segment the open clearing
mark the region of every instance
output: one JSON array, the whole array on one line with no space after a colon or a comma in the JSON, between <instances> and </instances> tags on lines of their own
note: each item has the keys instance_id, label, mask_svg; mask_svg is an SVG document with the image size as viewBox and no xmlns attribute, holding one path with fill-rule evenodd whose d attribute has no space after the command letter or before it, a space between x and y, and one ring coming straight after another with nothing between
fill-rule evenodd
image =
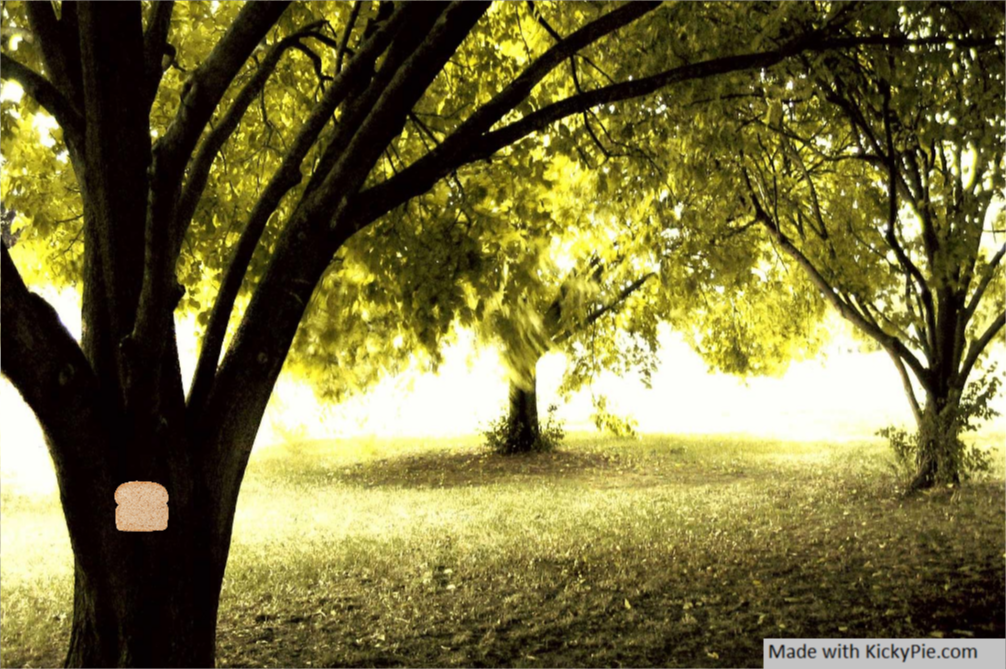
<instances>
[{"instance_id":1,"label":"open clearing","mask_svg":"<svg viewBox=\"0 0 1006 669\"><path fill-rule=\"evenodd\" d=\"M905 498L897 494L885 447L878 441L851 444L789 443L712 438L644 437L641 441L572 437L559 453L508 458L486 454L469 441L421 440L316 442L265 449L253 455L239 505L219 617L218 662L221 666L491 666L761 666L762 637L1004 637L1004 492L1002 447L996 446L994 473L982 483ZM24 497L5 487L1 511L2 665L60 665L70 633L72 556L56 497Z\"/></svg>"}]
</instances>

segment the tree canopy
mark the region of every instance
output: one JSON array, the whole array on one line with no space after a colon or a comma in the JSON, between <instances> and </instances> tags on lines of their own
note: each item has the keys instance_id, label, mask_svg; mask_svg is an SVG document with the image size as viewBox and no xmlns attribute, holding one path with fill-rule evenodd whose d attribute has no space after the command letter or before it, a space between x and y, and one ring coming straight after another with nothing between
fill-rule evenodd
<instances>
[{"instance_id":1,"label":"tree canopy","mask_svg":"<svg viewBox=\"0 0 1006 669\"><path fill-rule=\"evenodd\" d=\"M973 370L1006 322L1003 300L1004 156L1003 16L983 5L929 6L915 13L887 3L869 8L869 18L890 27L886 46L864 44L853 49L804 57L733 90L723 104L724 118L736 145L723 155L724 172L741 194L737 205L762 226L777 249L863 337L887 352L901 375L909 402L921 429L945 435L950 451L921 449L917 485L958 478L957 432L967 422L958 414L985 410L959 406Z\"/></svg>"},{"instance_id":2,"label":"tree canopy","mask_svg":"<svg viewBox=\"0 0 1006 669\"><path fill-rule=\"evenodd\" d=\"M69 663L211 665L215 618L238 491L266 403L287 358L326 366L333 393L361 387L417 349L434 356L453 325L472 326L503 343L517 372L543 348L567 340L576 359L569 382L588 377L593 365L645 364L658 319L683 328L712 363L731 372L766 372L813 348L822 307L807 284L880 345L931 399L929 413L953 424L968 375L1003 324L1001 250L986 241L1002 220L1002 16L994 7L847 3L87 3L4 3L0 123L5 227L2 254L3 369L38 416L47 437L76 558L74 630ZM107 528L105 501L123 480L154 480L170 491L172 535L138 539ZM84 332L78 345L30 283L77 283L82 291ZM205 332L192 386L183 389L174 330L177 311L194 312ZM937 446L956 442L956 427L921 448L920 473L928 483L947 472ZM618 344L618 331L636 336L637 349Z\"/></svg>"}]
</instances>

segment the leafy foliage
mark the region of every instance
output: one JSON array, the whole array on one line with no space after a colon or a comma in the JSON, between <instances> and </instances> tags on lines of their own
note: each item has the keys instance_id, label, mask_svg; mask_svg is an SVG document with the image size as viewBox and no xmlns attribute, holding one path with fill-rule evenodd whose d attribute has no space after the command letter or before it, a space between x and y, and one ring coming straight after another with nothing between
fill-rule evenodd
<instances>
[{"instance_id":1,"label":"leafy foliage","mask_svg":"<svg viewBox=\"0 0 1006 669\"><path fill-rule=\"evenodd\" d=\"M337 401L408 365L435 368L455 328L474 328L483 342L499 346L514 375L524 376L546 350L560 349L571 359L562 388L567 394L590 383L600 371L638 372L645 382L656 361L656 323L669 321L715 369L736 374L779 374L790 361L815 354L822 340L820 287L799 268L779 262L786 254L766 226L753 226L748 179L778 228L854 310L862 303L884 337L898 337L918 356L928 345L918 331L931 329L917 296L905 292L906 265L886 251L887 171L875 152L887 104L895 152L921 164L927 191L900 195L894 238L933 287L945 284L964 291L989 276L963 333L974 342L997 313L993 296L1003 293L1003 274L981 225L1001 226L1002 72L989 41L1001 34L1001 20L978 7L958 8L754 3L704 5L688 3L663 7L620 33L591 44L545 77L502 122L513 122L562 98L688 63L740 54L807 34L853 41L863 33L932 42L909 47L895 42L819 51L764 68L689 81L668 90L567 116L483 161L468 164L354 235L339 249L309 303L286 365L309 379L324 397ZM213 163L178 260L176 276L186 289L178 306L206 327L216 292L250 211L336 67L336 51L318 39L287 50ZM562 38L611 9L603 5L513 4L494 5L430 84L364 182L371 187L392 179L444 143L466 118ZM30 279L73 284L81 275L83 210L62 133L31 96L11 94L0 109L5 162L0 188L23 233L15 253ZM193 68L205 59L239 8L231 4L179 3L171 19L172 54L151 112L151 133L164 136ZM305 26L322 22L318 35L332 42L352 12L346 3L293 4L226 91L212 121L218 125L273 48ZM277 247L283 225L309 184L305 178L275 208L251 257L228 332L233 334ZM40 43L7 38L5 47L31 67L41 67ZM917 213L931 210L943 255L929 257ZM366 2L347 38L358 44L379 8ZM9 1L2 11L12 26L27 25L24 4ZM305 154L305 167L319 165L329 134ZM651 272L655 277L624 298L624 289Z\"/></svg>"},{"instance_id":2,"label":"leafy foliage","mask_svg":"<svg viewBox=\"0 0 1006 669\"><path fill-rule=\"evenodd\" d=\"M337 400L408 364L437 365L441 345L453 327L475 327L483 341L498 344L516 371L556 346L573 358L565 388L581 388L599 368L621 373L631 368L645 376L655 360L655 324L662 319L689 333L694 345L715 368L739 374L780 373L789 359L813 354L820 334L813 330L820 310L799 284L791 291L763 237L755 240L736 216L736 202L719 196L738 186L715 150L735 144L716 115L731 111L730 97L758 76L742 72L683 85L672 94L659 92L650 98L602 106L563 119L484 162L468 165L350 239L339 251L311 301L291 351L288 367L310 378L326 397ZM207 325L216 289L250 210L324 85L306 51L292 49L282 57L259 98L219 153L183 244L176 275L187 289L179 306ZM700 59L720 57L786 37L796 25L814 30L830 18L815 8L757 5L669 6L633 25L630 32L591 44L565 66L552 71L505 120L510 121L560 98ZM432 83L368 178L369 185L391 178L442 143L479 106L561 38L609 10L604 5L510 4L493 7ZM171 23L175 53L151 113L152 132L164 135L191 68L203 60L237 9L229 4L180 3ZM79 230L62 224L57 235L43 225L79 212L71 197L60 199L41 191L37 181L5 169L5 198L40 220L31 234L68 246ZM213 122L218 123L270 46L304 26L325 18L335 28L346 23L350 7L343 3L294 4L224 96ZM282 225L306 186L306 178L278 205L249 264L231 327L233 332L276 247ZM58 131L51 151L12 132L5 133L5 159L32 164L72 182L70 166L53 159L62 152ZM659 275L588 329L583 320L617 299L622 288L649 272ZM17 108L5 103L4 122L15 123L14 113L29 117L37 107L26 95ZM558 326L570 336L556 343L545 318L554 304L562 315ZM349 41L358 41L377 8L366 3ZM316 48L321 73L334 70L335 50ZM4 9L15 23L24 22L22 5L7 2ZM37 45L24 41L21 48L30 66L38 61ZM306 155L306 165L317 165L324 141ZM58 274L73 281L80 271L68 268ZM55 268L49 250L38 265ZM664 26L688 26L668 36ZM595 361L583 365L588 348ZM593 279L599 262L605 271Z\"/></svg>"},{"instance_id":3,"label":"leafy foliage","mask_svg":"<svg viewBox=\"0 0 1006 669\"><path fill-rule=\"evenodd\" d=\"M917 6L918 12L890 4L865 6L861 15L850 5L836 5L823 21L851 41L864 21L893 37L891 43L862 44L842 52L823 51L768 68L753 77L725 77L705 116L714 128L680 125L697 144L717 152L711 158L737 198L723 198L736 217L759 224L780 257L806 278L795 299L809 301L816 291L876 347L888 352L902 377L908 398L919 420L919 448L940 450L920 460L919 483L957 478L957 418L924 418L956 403L978 361L1004 326L1002 260L1006 248L996 236L1004 215L1003 186L1004 84L1002 15L976 4L959 13L939 4ZM748 365L740 340L752 341L759 317L733 318L721 313L718 331L738 333L715 341L728 368ZM792 315L809 313L810 303L788 314L768 301L751 312L766 318L763 326L802 329ZM775 17L792 28L821 20L808 5L779 11ZM797 286L790 277L770 290ZM717 135L733 138L729 145L715 140ZM952 469L934 476L933 466Z\"/></svg>"},{"instance_id":4,"label":"leafy foliage","mask_svg":"<svg viewBox=\"0 0 1006 669\"><path fill-rule=\"evenodd\" d=\"M936 436L920 441L926 479L957 475L929 467L956 467L957 402L971 372L1006 321L1000 302L1004 246L989 245L984 225L1003 220L1003 16L986 5L826 3L365 3L196 3L60 3L3 3L3 91L0 111L1 192L19 243L3 256L4 369L44 425L77 560L76 594L95 604L78 613L67 664L214 664L215 614L241 481L265 407L284 363L326 370L333 398L366 386L397 365L439 361L439 346L460 326L501 345L519 385L527 386L541 353L567 344L579 359L565 385L572 388L601 369L650 368L660 319L692 332L693 345L719 367L735 373L766 373L815 346L814 326L821 311L774 258L784 252L837 309L894 358L918 415L913 382L923 387ZM89 502L127 472L143 472L171 487L183 530L142 559ZM23 280L83 285L83 335L77 343ZM189 395L183 390L173 318L180 308L206 329ZM138 606L171 592L171 603L152 618ZM109 566L106 554L128 557Z\"/></svg>"},{"instance_id":5,"label":"leafy foliage","mask_svg":"<svg viewBox=\"0 0 1006 669\"><path fill-rule=\"evenodd\" d=\"M688 100L720 92L718 85L686 87L682 98L659 95L650 101L605 107L559 121L536 139L501 151L490 163L472 164L348 241L316 295L295 344L291 364L330 397L338 398L411 361L435 367L443 340L454 327L474 328L484 343L498 345L512 373L522 378L546 350L563 350L571 359L562 388L568 393L584 386L602 369L622 374L632 369L645 379L656 363L656 324L668 320L691 335L695 346L714 367L737 374L780 373L792 358L810 355L819 347L821 305L797 288L774 290L787 281L763 239L751 240L751 230L740 225L716 193L723 176L693 138L678 139L677 127L695 122L695 109ZM459 121L446 99L465 97L474 82L458 77L454 62L442 73L381 165L388 178L449 134ZM535 14L516 4L489 14L486 26L499 31L495 68L511 73L553 41ZM620 59L628 41L608 42L585 50L574 65L582 87L603 85L641 64ZM530 94L528 109L557 94L576 92L572 80L556 72ZM586 9L545 4L536 9L560 33ZM715 10L723 32L750 29L748 15ZM354 322L334 315L366 313L367 329L351 333ZM650 272L657 276L623 298L622 291ZM676 19L688 23L698 8L675 8ZM712 57L710 50L689 34L689 45ZM640 40L656 40L649 26L640 26ZM474 58L479 41L466 46L465 57ZM525 44L511 41L515 22ZM688 57L675 55L672 62L686 63ZM684 169L690 163L701 177Z\"/></svg>"},{"instance_id":6,"label":"leafy foliage","mask_svg":"<svg viewBox=\"0 0 1006 669\"><path fill-rule=\"evenodd\" d=\"M600 432L610 434L616 437L638 437L637 427L638 423L630 417L624 417L613 414L608 408L607 397L603 395L594 395L592 399L594 412L592 416L595 425Z\"/></svg>"}]
</instances>

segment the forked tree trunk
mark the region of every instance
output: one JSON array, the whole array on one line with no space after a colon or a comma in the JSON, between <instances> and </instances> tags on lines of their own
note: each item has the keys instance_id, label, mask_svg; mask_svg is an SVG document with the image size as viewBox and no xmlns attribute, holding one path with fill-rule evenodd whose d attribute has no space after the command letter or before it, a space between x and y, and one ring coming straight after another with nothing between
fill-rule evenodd
<instances>
[{"instance_id":1,"label":"forked tree trunk","mask_svg":"<svg viewBox=\"0 0 1006 669\"><path fill-rule=\"evenodd\" d=\"M172 316L181 294L175 275L176 252L188 222L177 211L185 175L203 131L234 78L285 9L285 2L246 3L214 49L189 76L176 119L152 148L148 113L160 77L171 4L154 5L145 34L140 3L66 3L59 19L49 3L34 3L27 9L56 84L26 79L48 98L60 122L80 188L84 213L83 338L78 346L47 302L26 289L5 244L2 249L3 370L33 409L47 437L74 557L74 609L68 666L214 666L216 616L239 488L265 407L311 295L341 244L367 221L336 207L339 198L358 192L387 145L400 130L407 115L488 6L481 3L414 3L370 53L370 66L387 49L378 71L368 72L366 63L353 71L367 86L345 110L311 194L290 216L222 364L214 350L206 392L185 404ZM167 530L151 532L119 532L115 522L115 489L127 481L154 481L169 491ZM318 133L301 135L314 143ZM75 76L66 69L81 64Z\"/></svg>"},{"instance_id":2,"label":"forked tree trunk","mask_svg":"<svg viewBox=\"0 0 1006 669\"><path fill-rule=\"evenodd\" d=\"M212 458L192 457L193 450L177 436L166 444L159 435L142 429L136 439L139 446L110 466L95 465L95 476L83 478L79 469L57 465L57 477L74 555L74 599L70 643L65 662L67 666L214 666L215 638L219 597L227 559L238 489L246 458L223 459L224 467ZM116 529L114 493L119 484L131 480L148 480L162 483L170 493L168 529L152 532L123 532ZM86 455L92 427L81 421L77 445ZM120 437L126 418L111 426L112 441ZM61 430L42 421L48 436ZM67 451L51 444L52 453ZM153 454L143 448L144 443L152 446ZM203 444L203 452L213 452Z\"/></svg>"},{"instance_id":3,"label":"forked tree trunk","mask_svg":"<svg viewBox=\"0 0 1006 669\"><path fill-rule=\"evenodd\" d=\"M182 420L170 410L160 414L154 428L136 414L109 411L110 402L95 401L101 394L82 354L64 330L60 330L55 313L31 293L18 291L4 305L16 307L22 297L30 304L22 312L35 317L24 319L4 309L4 334L16 338L31 336L25 326L38 324L34 340L49 356L15 361L7 359L6 336L4 364L12 379L22 384L23 393L36 409L52 456L74 559L74 606L67 666L213 666L218 601L226 563L238 491L249 449L235 449L229 457L218 457L208 441L195 448L180 431ZM158 482L169 491L167 530L151 532L125 532L117 530L115 490L122 483L134 480ZM177 393L162 388L160 398L177 397ZM18 278L5 271L3 281L15 284ZM9 256L4 249L4 270L10 269Z\"/></svg>"}]
</instances>

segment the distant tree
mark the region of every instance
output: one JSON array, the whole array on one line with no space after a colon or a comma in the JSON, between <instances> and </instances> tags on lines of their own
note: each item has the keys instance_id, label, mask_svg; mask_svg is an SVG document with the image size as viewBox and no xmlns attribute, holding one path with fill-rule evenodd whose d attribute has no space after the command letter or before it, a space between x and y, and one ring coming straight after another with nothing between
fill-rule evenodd
<instances>
[{"instance_id":1,"label":"distant tree","mask_svg":"<svg viewBox=\"0 0 1006 669\"><path fill-rule=\"evenodd\" d=\"M997 382L985 380L970 392L970 404L962 406L969 380L1006 321L1003 299L1004 159L1004 82L1003 17L1000 9L979 3L926 4L909 11L897 4L873 4L858 17L882 28L885 39L840 51L804 56L722 93L708 119L723 111L730 124L715 131L735 139L721 158L741 197L733 201L765 230L775 247L864 338L888 353L899 373L917 424L916 474L909 487L916 489L960 480L968 454L959 434L975 417L988 415L987 402ZM799 31L804 12L794 6L788 18ZM857 28L849 24L841 32L851 39ZM843 5L835 15L853 11Z\"/></svg>"},{"instance_id":2,"label":"distant tree","mask_svg":"<svg viewBox=\"0 0 1006 669\"><path fill-rule=\"evenodd\" d=\"M781 7L733 5L577 4L557 6L554 24L565 38L527 42L520 30L532 18L528 6L471 2L386 4L290 3L10 3L3 4L2 78L19 83L26 97L5 103L1 115L4 205L26 215L17 247L2 246L2 369L35 413L47 437L74 556L74 607L68 665L211 666L214 662L216 616L240 484L266 404L317 287L333 298L322 341L331 350L369 350L364 296L370 284L344 271L355 266L402 287L406 337L433 345L465 305L463 289L422 284L425 268L386 250L396 213L420 206L443 213L415 237L432 245L487 252L449 222L476 162L549 150L541 135L564 119L594 111L600 118L615 116L626 102L690 81L771 67L800 54L886 42L886 25L836 23L827 12L794 29L777 19ZM155 480L170 492L169 530L146 534L115 531L113 490L128 480ZM49 304L29 290L18 266L33 280L78 282L83 294L83 341L74 342ZM175 310L196 311L205 330L192 386L184 393L174 332ZM558 68L579 53L605 65L613 79L589 88L572 81ZM436 146L423 143L411 117L429 119ZM524 162L514 181L546 168L542 162ZM460 271L476 256L446 254ZM50 132L44 128L40 107L59 125ZM836 24L856 33L832 40Z\"/></svg>"},{"instance_id":3,"label":"distant tree","mask_svg":"<svg viewBox=\"0 0 1006 669\"><path fill-rule=\"evenodd\" d=\"M659 281L650 281L660 273L658 264L647 266L622 257L603 259L601 255L584 252L584 258L567 271L554 274L551 284L543 279L542 268L552 264L531 258L536 276L526 277L520 283L509 278L520 271L521 261L515 262L507 276L499 302L488 310L476 328L488 340L498 342L509 376L508 404L502 424L497 428L503 437L497 447L506 454L539 450L544 446L539 416L537 392L537 368L542 356L553 351L563 351L575 358L577 350L585 352L589 341L589 358L594 364L590 375L575 375L575 364L565 376L563 390L568 393L593 379L597 370L635 368L647 378L654 367L657 344L657 315L651 312L648 318L624 318L626 314L642 315L626 307L629 300L646 302L646 287L655 288ZM597 422L602 423L609 416L598 406ZM608 244L614 252L627 250L616 244ZM577 238L577 244L587 244L587 235Z\"/></svg>"},{"instance_id":4,"label":"distant tree","mask_svg":"<svg viewBox=\"0 0 1006 669\"><path fill-rule=\"evenodd\" d=\"M779 374L792 358L808 355L821 342L815 326L822 306L795 285L787 293L774 289L789 278L780 275L754 225L718 217L722 198L674 167L682 161L703 160L673 151L670 159L637 145L630 157L585 135L581 144L551 150L545 171L515 183L504 176L522 170L523 156L506 156L469 174L465 189L458 188L454 216L447 220L420 204L388 215L379 225L385 250L413 270L393 274L365 265L348 243L335 271L318 294L294 345L297 372L307 377L326 399L336 400L419 357L436 367L447 327L471 328L480 343L498 348L510 387L503 420L493 422L494 445L508 454L537 449L541 432L536 387L538 362L549 351L562 351L569 360L559 391L564 396L590 385L603 372L638 373L645 384L656 365L658 324L669 320L715 368L734 374ZM610 411L605 397L593 394L597 427L623 434L631 423ZM743 334L762 318L778 322L792 323L756 340ZM368 328L333 320L330 315L347 309L360 312ZM346 337L357 338L355 347L343 348L330 345ZM431 244L429 240L443 236L444 244Z\"/></svg>"}]
</instances>

